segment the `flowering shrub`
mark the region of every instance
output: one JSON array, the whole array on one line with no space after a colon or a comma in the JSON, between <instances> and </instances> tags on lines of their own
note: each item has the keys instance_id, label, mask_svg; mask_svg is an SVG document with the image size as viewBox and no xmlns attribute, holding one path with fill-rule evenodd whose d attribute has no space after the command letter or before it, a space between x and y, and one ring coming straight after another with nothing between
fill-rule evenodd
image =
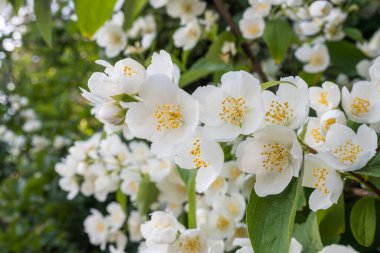
<instances>
[{"instance_id":1,"label":"flowering shrub","mask_svg":"<svg viewBox=\"0 0 380 253\"><path fill-rule=\"evenodd\" d=\"M379 140L380 108L380 4L376 1L319 0L315 1L287 0L212 1L194 0L141 0L107 1L93 0L55 1L35 0L33 5L1 2L0 35L5 52L0 62L12 73L12 60L21 62L23 45L34 28L40 31L39 43L45 42L51 49L31 49L42 56L50 54L46 59L37 55L30 57L38 66L45 65L47 76L26 73L21 66L15 76L3 74L7 87L0 95L0 103L5 106L0 127L0 140L6 148L4 164L12 164L2 176L0 198L20 183L11 178L16 166L23 165L22 171L41 166L47 170L32 171L32 176L20 175L23 180L43 177L36 183L42 187L36 196L48 196L36 204L48 207L50 201L57 201L55 208L49 208L47 214L65 215L56 210L65 205L79 205L65 222L80 224L80 229L72 228L68 234L82 236L87 239L75 241L59 227L63 218L51 218L32 229L32 235L55 236L44 231L46 227L65 238L53 245L49 240L38 242L32 251L66 252L91 251L157 253L220 253L224 252L289 253L378 252L380 244L378 239L380 186ZM59 87L46 107L38 106L24 80L45 80L68 85ZM17 218L10 215L0 221L5 226L0 239L13 238L23 240L17 233ZM10 240L4 247L4 252L27 252L22 243L19 247ZM65 100L62 111L65 116L55 113L53 103ZM61 198L49 194L50 190L58 187ZM17 204L3 204L7 209ZM61 150L69 145L65 154ZM87 103L91 108L82 108Z\"/></svg>"}]
</instances>

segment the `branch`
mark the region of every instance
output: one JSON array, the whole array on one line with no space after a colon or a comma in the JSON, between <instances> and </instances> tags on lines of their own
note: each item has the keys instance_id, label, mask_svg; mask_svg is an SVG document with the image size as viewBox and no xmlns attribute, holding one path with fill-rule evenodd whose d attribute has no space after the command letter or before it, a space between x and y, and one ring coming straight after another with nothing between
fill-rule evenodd
<instances>
[{"instance_id":1,"label":"branch","mask_svg":"<svg viewBox=\"0 0 380 253\"><path fill-rule=\"evenodd\" d=\"M364 197L368 196L377 197L377 196L374 192L368 191L364 189L352 187L345 187L345 192L349 193L353 193L352 194L360 197Z\"/></svg>"},{"instance_id":2,"label":"branch","mask_svg":"<svg viewBox=\"0 0 380 253\"><path fill-rule=\"evenodd\" d=\"M375 194L379 197L380 197L380 190L374 185L369 181L364 178L364 177L357 173L353 172L349 172L349 174L356 178L358 181L364 184Z\"/></svg>"},{"instance_id":3,"label":"branch","mask_svg":"<svg viewBox=\"0 0 380 253\"><path fill-rule=\"evenodd\" d=\"M227 24L231 27L232 32L238 37L240 37L241 33L237 25L234 21L232 17L224 3L223 0L214 0L214 1L216 8L221 15L225 20ZM243 41L241 45L242 48L245 53L250 60L254 69L258 74L262 82L266 82L269 80L268 79L263 71L260 63L256 58L252 51L251 50L249 45L247 42Z\"/></svg>"}]
</instances>

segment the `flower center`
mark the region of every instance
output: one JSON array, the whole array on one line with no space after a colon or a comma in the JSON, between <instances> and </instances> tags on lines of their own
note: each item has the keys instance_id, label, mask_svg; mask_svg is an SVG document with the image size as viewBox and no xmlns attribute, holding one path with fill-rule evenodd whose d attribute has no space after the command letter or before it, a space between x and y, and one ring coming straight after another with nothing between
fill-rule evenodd
<instances>
[{"instance_id":1,"label":"flower center","mask_svg":"<svg viewBox=\"0 0 380 253\"><path fill-rule=\"evenodd\" d=\"M324 123L324 127L325 131L328 131L330 129L331 125L335 124L336 122L336 118L331 118L327 119Z\"/></svg>"},{"instance_id":2,"label":"flower center","mask_svg":"<svg viewBox=\"0 0 380 253\"><path fill-rule=\"evenodd\" d=\"M222 104L222 110L219 115L222 120L231 124L235 126L241 126L242 122L247 111L246 102L243 98L226 97L223 101Z\"/></svg>"},{"instance_id":3,"label":"flower center","mask_svg":"<svg viewBox=\"0 0 380 253\"><path fill-rule=\"evenodd\" d=\"M184 253L196 253L200 252L201 248L200 240L199 236L197 236L193 238L188 238L179 242L179 252Z\"/></svg>"},{"instance_id":4,"label":"flower center","mask_svg":"<svg viewBox=\"0 0 380 253\"><path fill-rule=\"evenodd\" d=\"M182 120L183 120L181 113L178 106L176 105L166 104L164 105L159 105L156 110L154 114L155 118L156 118L158 123L156 127L157 130L160 131L167 129L176 129L182 126L183 122Z\"/></svg>"},{"instance_id":5,"label":"flower center","mask_svg":"<svg viewBox=\"0 0 380 253\"><path fill-rule=\"evenodd\" d=\"M258 24L254 23L256 24L251 24L248 29L249 34L254 35L258 34L259 30L260 30Z\"/></svg>"},{"instance_id":6,"label":"flower center","mask_svg":"<svg viewBox=\"0 0 380 253\"><path fill-rule=\"evenodd\" d=\"M318 102L326 106L328 106L328 102L327 98L328 92L321 92L320 96L320 100L319 98Z\"/></svg>"},{"instance_id":7,"label":"flower center","mask_svg":"<svg viewBox=\"0 0 380 253\"><path fill-rule=\"evenodd\" d=\"M293 116L293 109L289 107L289 103L287 102L282 103L273 100L270 105L270 106L269 110L265 113L265 121L274 124L280 125L284 125L284 126L288 125L290 120Z\"/></svg>"},{"instance_id":8,"label":"flower center","mask_svg":"<svg viewBox=\"0 0 380 253\"><path fill-rule=\"evenodd\" d=\"M357 96L356 96L353 101L351 105L351 112L356 115L360 116L361 115L369 112L369 109L370 105L371 105L369 100L364 99Z\"/></svg>"},{"instance_id":9,"label":"flower center","mask_svg":"<svg viewBox=\"0 0 380 253\"><path fill-rule=\"evenodd\" d=\"M237 216L239 213L239 209L235 203L229 203L228 205L228 209L233 216Z\"/></svg>"},{"instance_id":10,"label":"flower center","mask_svg":"<svg viewBox=\"0 0 380 253\"><path fill-rule=\"evenodd\" d=\"M312 171L312 175L316 180L314 184L314 186L317 190L321 191L326 194L330 193L329 192L326 186L326 178L329 172L328 171L326 168L314 168Z\"/></svg>"},{"instance_id":11,"label":"flower center","mask_svg":"<svg viewBox=\"0 0 380 253\"><path fill-rule=\"evenodd\" d=\"M338 146L334 151L333 149L333 153L339 160L339 161L345 164L350 165L356 162L359 153L363 151L362 147L359 144L355 145L350 138L344 143L346 144Z\"/></svg>"},{"instance_id":12,"label":"flower center","mask_svg":"<svg viewBox=\"0 0 380 253\"><path fill-rule=\"evenodd\" d=\"M197 168L206 167L210 164L206 162L201 158L201 154L200 141L199 139L196 139L193 144L193 148L190 152L190 154L194 157L193 162L193 163Z\"/></svg>"},{"instance_id":13,"label":"flower center","mask_svg":"<svg viewBox=\"0 0 380 253\"><path fill-rule=\"evenodd\" d=\"M212 183L211 188L216 190L220 189L224 186L224 182L223 178L219 177Z\"/></svg>"},{"instance_id":14,"label":"flower center","mask_svg":"<svg viewBox=\"0 0 380 253\"><path fill-rule=\"evenodd\" d=\"M321 55L319 54L316 54L312 55L312 56L310 60L310 64L313 65L321 65L323 61L323 59Z\"/></svg>"},{"instance_id":15,"label":"flower center","mask_svg":"<svg viewBox=\"0 0 380 253\"><path fill-rule=\"evenodd\" d=\"M123 69L123 72L125 76L131 77L132 75L137 73L138 72L132 69L132 68L127 65L125 65Z\"/></svg>"},{"instance_id":16,"label":"flower center","mask_svg":"<svg viewBox=\"0 0 380 253\"><path fill-rule=\"evenodd\" d=\"M100 222L99 221L96 225L96 231L100 233L104 232L106 229L106 227L104 223Z\"/></svg>"},{"instance_id":17,"label":"flower center","mask_svg":"<svg viewBox=\"0 0 380 253\"><path fill-rule=\"evenodd\" d=\"M182 8L182 12L185 14L190 14L194 11L191 10L193 9L191 4L189 3L183 3L181 7Z\"/></svg>"},{"instance_id":18,"label":"flower center","mask_svg":"<svg viewBox=\"0 0 380 253\"><path fill-rule=\"evenodd\" d=\"M271 144L265 144L264 147L265 151L261 152L261 154L263 157L262 166L267 170L273 171L275 170L281 173L286 166L288 165L289 161L289 150L286 148L282 146L277 143L273 144L269 143Z\"/></svg>"},{"instance_id":19,"label":"flower center","mask_svg":"<svg viewBox=\"0 0 380 253\"><path fill-rule=\"evenodd\" d=\"M312 137L313 137L316 143L325 142L325 137L321 135L320 130L320 128L318 127L314 128L313 128L311 132Z\"/></svg>"},{"instance_id":20,"label":"flower center","mask_svg":"<svg viewBox=\"0 0 380 253\"><path fill-rule=\"evenodd\" d=\"M230 224L230 221L225 217L221 215L221 216L218 217L217 223L217 227L218 229L223 231L227 230Z\"/></svg>"}]
</instances>

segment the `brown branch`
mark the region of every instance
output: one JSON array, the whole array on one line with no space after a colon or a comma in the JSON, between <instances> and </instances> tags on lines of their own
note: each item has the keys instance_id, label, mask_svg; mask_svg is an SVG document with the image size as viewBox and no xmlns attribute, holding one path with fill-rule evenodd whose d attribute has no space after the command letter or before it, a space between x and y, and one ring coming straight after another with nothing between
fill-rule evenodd
<instances>
[{"instance_id":1,"label":"brown branch","mask_svg":"<svg viewBox=\"0 0 380 253\"><path fill-rule=\"evenodd\" d=\"M227 24L231 27L232 32L237 36L240 37L241 33L238 26L237 25L234 21L232 17L224 3L223 0L213 0L218 11L225 20ZM245 53L250 60L254 69L258 74L262 82L266 82L269 80L268 79L263 71L263 70L260 63L256 58L252 51L251 52L250 46L247 42L243 41L241 45L242 48Z\"/></svg>"},{"instance_id":2,"label":"brown branch","mask_svg":"<svg viewBox=\"0 0 380 253\"><path fill-rule=\"evenodd\" d=\"M364 197L368 196L377 197L377 196L374 192L368 191L364 189L352 187L345 187L345 192L349 193L353 193L352 194L360 197Z\"/></svg>"},{"instance_id":3,"label":"brown branch","mask_svg":"<svg viewBox=\"0 0 380 253\"><path fill-rule=\"evenodd\" d=\"M356 178L358 181L364 184L379 197L380 197L380 189L379 189L369 181L364 178L364 177L357 173L353 172L349 172L349 174Z\"/></svg>"}]
</instances>

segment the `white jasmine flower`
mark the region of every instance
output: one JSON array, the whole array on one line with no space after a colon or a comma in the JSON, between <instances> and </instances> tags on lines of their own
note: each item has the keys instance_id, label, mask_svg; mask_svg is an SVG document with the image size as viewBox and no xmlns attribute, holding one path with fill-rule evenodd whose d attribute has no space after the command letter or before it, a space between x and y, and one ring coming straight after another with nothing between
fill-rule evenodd
<instances>
[{"instance_id":1,"label":"white jasmine flower","mask_svg":"<svg viewBox=\"0 0 380 253\"><path fill-rule=\"evenodd\" d=\"M359 81L354 84L350 93L347 88L343 86L342 93L342 106L349 119L355 122L362 123L374 123L380 121L380 97L376 85L370 82L364 81Z\"/></svg>"},{"instance_id":2,"label":"white jasmine flower","mask_svg":"<svg viewBox=\"0 0 380 253\"><path fill-rule=\"evenodd\" d=\"M330 59L327 47L323 44L315 44L312 48L311 46L307 44L303 44L303 46L302 46L296 50L295 55L297 59L307 64L303 67L303 71L310 73L316 73L321 72L327 69L327 68L330 63Z\"/></svg>"},{"instance_id":3,"label":"white jasmine flower","mask_svg":"<svg viewBox=\"0 0 380 253\"><path fill-rule=\"evenodd\" d=\"M245 17L243 18L248 18L252 17L257 16L265 17L269 15L271 9L271 5L270 2L263 0L250 0L249 2L251 5L251 7L246 10L243 15Z\"/></svg>"},{"instance_id":4,"label":"white jasmine flower","mask_svg":"<svg viewBox=\"0 0 380 253\"><path fill-rule=\"evenodd\" d=\"M236 154L239 167L244 172L256 174L256 182L254 187L257 195L262 197L272 194L277 194L283 191L290 182L293 176L298 177L303 158L302 149L293 130L287 127L279 126L268 126L263 129L256 132L253 138L248 139L239 144Z\"/></svg>"},{"instance_id":5,"label":"white jasmine flower","mask_svg":"<svg viewBox=\"0 0 380 253\"><path fill-rule=\"evenodd\" d=\"M150 5L155 9L161 8L161 7L165 6L168 2L170 0L149 0Z\"/></svg>"},{"instance_id":6,"label":"white jasmine flower","mask_svg":"<svg viewBox=\"0 0 380 253\"><path fill-rule=\"evenodd\" d=\"M148 160L146 166L142 167L146 167L146 171L149 175L150 180L153 182L158 182L163 180L170 173L173 168L174 164L170 159L164 158L160 158L162 159L152 159Z\"/></svg>"},{"instance_id":7,"label":"white jasmine flower","mask_svg":"<svg viewBox=\"0 0 380 253\"><path fill-rule=\"evenodd\" d=\"M229 212L222 209L214 209L213 211L209 212L207 222L208 226L207 226L209 237L215 240L220 240L231 237L234 234L235 230L235 224L234 219Z\"/></svg>"},{"instance_id":8,"label":"white jasmine flower","mask_svg":"<svg viewBox=\"0 0 380 253\"><path fill-rule=\"evenodd\" d=\"M216 22L218 19L218 14L213 11L209 10L206 10L204 15L204 19L202 19L200 20L200 24L204 25L204 29L206 32L210 32L212 27Z\"/></svg>"},{"instance_id":9,"label":"white jasmine flower","mask_svg":"<svg viewBox=\"0 0 380 253\"><path fill-rule=\"evenodd\" d=\"M152 58L151 64L148 66L147 71L147 76L151 76L157 74L162 74L167 76L174 84L178 85L178 84L180 77L180 71L177 65L173 63L170 54L163 50L162 50L158 53L153 53Z\"/></svg>"},{"instance_id":10,"label":"white jasmine flower","mask_svg":"<svg viewBox=\"0 0 380 253\"><path fill-rule=\"evenodd\" d=\"M189 50L195 47L195 46L199 40L201 35L201 28L198 23L197 19L193 19L193 20L189 22L184 26L175 31L173 35L174 45L179 48L181 48L184 50Z\"/></svg>"},{"instance_id":11,"label":"white jasmine flower","mask_svg":"<svg viewBox=\"0 0 380 253\"><path fill-rule=\"evenodd\" d=\"M320 251L318 252L321 253L359 253L350 246L345 246L333 244L325 247Z\"/></svg>"},{"instance_id":12,"label":"white jasmine flower","mask_svg":"<svg viewBox=\"0 0 380 253\"><path fill-rule=\"evenodd\" d=\"M325 162L314 155L306 155L304 163L304 171L302 185L308 187L315 188L315 189L310 196L309 201L309 206L311 210L315 212L321 209L326 209L338 201L343 189L343 182L339 174L332 168L325 163Z\"/></svg>"},{"instance_id":13,"label":"white jasmine flower","mask_svg":"<svg viewBox=\"0 0 380 253\"><path fill-rule=\"evenodd\" d=\"M310 105L312 109L313 109L319 114L321 114L325 112L333 109L339 106L340 100L340 91L338 86L334 83L326 81L322 85L322 87L310 87L309 90Z\"/></svg>"},{"instance_id":14,"label":"white jasmine flower","mask_svg":"<svg viewBox=\"0 0 380 253\"><path fill-rule=\"evenodd\" d=\"M196 134L185 139L179 146L175 152L175 161L181 168L188 169L198 169L196 177L196 188L197 192L205 192L211 185L220 174L223 166L224 158L224 154L222 149L218 143L203 137L200 133L196 133Z\"/></svg>"},{"instance_id":15,"label":"white jasmine flower","mask_svg":"<svg viewBox=\"0 0 380 253\"><path fill-rule=\"evenodd\" d=\"M239 27L245 39L255 39L260 37L264 34L265 23L262 17L252 17L248 18L244 18L239 21Z\"/></svg>"},{"instance_id":16,"label":"white jasmine flower","mask_svg":"<svg viewBox=\"0 0 380 253\"><path fill-rule=\"evenodd\" d=\"M366 55L372 58L379 56L380 56L380 29L373 34L373 35L369 41L365 41L357 45Z\"/></svg>"},{"instance_id":17,"label":"white jasmine flower","mask_svg":"<svg viewBox=\"0 0 380 253\"><path fill-rule=\"evenodd\" d=\"M141 225L141 233L144 238L149 241L153 241L155 243L164 244L168 244L173 243L176 239L177 234L180 227L180 225L175 217L171 213L167 213L160 211L156 211L152 213L150 220Z\"/></svg>"},{"instance_id":18,"label":"white jasmine flower","mask_svg":"<svg viewBox=\"0 0 380 253\"><path fill-rule=\"evenodd\" d=\"M261 96L261 87L259 81L250 74L243 71L237 71L224 74L221 79L221 87L216 87L210 85L198 88L192 95L200 102L200 121L205 124L204 129L205 135L219 141L229 141L235 139L238 135L243 134L247 135L251 134L260 127L264 114Z\"/></svg>"},{"instance_id":19,"label":"white jasmine flower","mask_svg":"<svg viewBox=\"0 0 380 253\"><path fill-rule=\"evenodd\" d=\"M380 91L380 57L377 57L372 65L369 69L369 74L371 82L372 82L377 86L378 90L379 93Z\"/></svg>"},{"instance_id":20,"label":"white jasmine flower","mask_svg":"<svg viewBox=\"0 0 380 253\"><path fill-rule=\"evenodd\" d=\"M278 125L287 126L293 129L297 129L304 124L308 116L310 103L309 100L308 87L304 80L299 77L288 77L280 79L291 83L293 84L281 83L275 95L272 91L265 90L262 95L264 104L265 112L263 125Z\"/></svg>"},{"instance_id":21,"label":"white jasmine flower","mask_svg":"<svg viewBox=\"0 0 380 253\"><path fill-rule=\"evenodd\" d=\"M88 234L91 244L96 245L100 245L101 250L104 250L106 246L109 225L107 221L99 211L94 209L91 209L91 215L87 217L84 221L85 232Z\"/></svg>"},{"instance_id":22,"label":"white jasmine flower","mask_svg":"<svg viewBox=\"0 0 380 253\"><path fill-rule=\"evenodd\" d=\"M254 253L250 240L251 239L245 238L236 238L233 243L233 245L242 247L235 252L237 253ZM301 244L294 238L292 238L290 244L289 253L301 253L301 252L303 248Z\"/></svg>"},{"instance_id":23,"label":"white jasmine flower","mask_svg":"<svg viewBox=\"0 0 380 253\"><path fill-rule=\"evenodd\" d=\"M106 218L107 222L110 227L110 231L113 232L114 232L122 228L126 219L126 217L125 213L120 205L121 204L119 204L115 202L111 202L107 207L107 210L109 214Z\"/></svg>"},{"instance_id":24,"label":"white jasmine flower","mask_svg":"<svg viewBox=\"0 0 380 253\"><path fill-rule=\"evenodd\" d=\"M357 64L356 65L356 70L360 77L364 78L365 79L370 79L369 68L371 67L372 63L372 62L367 59L363 59Z\"/></svg>"},{"instance_id":25,"label":"white jasmine flower","mask_svg":"<svg viewBox=\"0 0 380 253\"><path fill-rule=\"evenodd\" d=\"M344 113L342 111L338 110L332 110L325 112L320 118L320 122L321 130L325 133L329 130L332 125L337 123L339 124L346 125L347 120Z\"/></svg>"},{"instance_id":26,"label":"white jasmine flower","mask_svg":"<svg viewBox=\"0 0 380 253\"><path fill-rule=\"evenodd\" d=\"M59 180L59 185L61 189L69 193L67 197L70 200L75 198L75 197L79 192L79 184L76 179L75 174L75 170L77 165L75 161L72 159L67 159L63 162L65 163L60 163L56 164L55 169L55 170L61 177Z\"/></svg>"},{"instance_id":27,"label":"white jasmine flower","mask_svg":"<svg viewBox=\"0 0 380 253\"><path fill-rule=\"evenodd\" d=\"M130 39L131 38L135 39L140 36L142 37L141 42L142 48L146 49L150 47L152 43L156 36L157 31L157 27L156 22L153 15L150 14L145 16L141 17L134 21L132 28L128 31L128 35Z\"/></svg>"},{"instance_id":28,"label":"white jasmine flower","mask_svg":"<svg viewBox=\"0 0 380 253\"><path fill-rule=\"evenodd\" d=\"M152 141L151 149L153 153L162 155L169 154L174 146L182 141L194 131L198 123L199 113L199 107L198 102L185 92L174 85L167 76L158 74L149 77L141 86L139 94L143 101L131 106L126 115L126 121L131 132L134 136Z\"/></svg>"},{"instance_id":29,"label":"white jasmine flower","mask_svg":"<svg viewBox=\"0 0 380 253\"><path fill-rule=\"evenodd\" d=\"M340 171L352 171L360 169L375 155L377 146L377 136L374 130L363 124L358 128L357 134L350 128L346 126L338 124L333 124L327 132L325 145L326 147L326 151L321 151L318 155L318 157L331 167Z\"/></svg>"},{"instance_id":30,"label":"white jasmine flower","mask_svg":"<svg viewBox=\"0 0 380 253\"><path fill-rule=\"evenodd\" d=\"M105 53L108 58L112 58L116 56L126 47L127 43L127 37L125 32L123 31L122 26L111 22L107 22L96 32L93 38L94 39L96 40L97 44L101 47L105 48Z\"/></svg>"},{"instance_id":31,"label":"white jasmine flower","mask_svg":"<svg viewBox=\"0 0 380 253\"><path fill-rule=\"evenodd\" d=\"M183 232L177 240L173 244L169 245L167 253L176 253L180 252L187 253L193 252L202 253L208 253L209 251L210 246L206 236L205 235L201 230L197 229L189 229Z\"/></svg>"},{"instance_id":32,"label":"white jasmine flower","mask_svg":"<svg viewBox=\"0 0 380 253\"><path fill-rule=\"evenodd\" d=\"M141 216L138 211L133 211L129 214L128 223L128 227L129 237L130 241L135 242L137 242L141 240L142 238L140 226L145 221L144 217Z\"/></svg>"},{"instance_id":33,"label":"white jasmine flower","mask_svg":"<svg viewBox=\"0 0 380 253\"><path fill-rule=\"evenodd\" d=\"M325 132L322 130L319 119L315 117L309 117L308 122L306 127L307 127L305 135L304 142L310 147L318 151L322 149L323 149L323 145L325 142Z\"/></svg>"},{"instance_id":34,"label":"white jasmine flower","mask_svg":"<svg viewBox=\"0 0 380 253\"><path fill-rule=\"evenodd\" d=\"M98 112L97 117L101 122L106 123L113 125L119 125L123 123L124 123L124 119L125 115L121 106L115 103L107 103L100 107L99 111Z\"/></svg>"},{"instance_id":35,"label":"white jasmine flower","mask_svg":"<svg viewBox=\"0 0 380 253\"><path fill-rule=\"evenodd\" d=\"M246 204L244 197L239 193L233 193L229 196L227 195L216 198L213 202L213 208L216 210L226 210L234 220L236 222L238 222L244 217Z\"/></svg>"},{"instance_id":36,"label":"white jasmine flower","mask_svg":"<svg viewBox=\"0 0 380 253\"><path fill-rule=\"evenodd\" d=\"M131 196L131 199L134 200L136 199L139 188L139 187L141 180L141 175L134 171L125 169L120 173L120 178L122 181L120 188L123 193L129 196Z\"/></svg>"},{"instance_id":37,"label":"white jasmine flower","mask_svg":"<svg viewBox=\"0 0 380 253\"><path fill-rule=\"evenodd\" d=\"M330 12L332 8L333 7L331 3L327 1L318 0L311 3L311 4L309 7L309 11L312 17L323 17L329 15Z\"/></svg>"},{"instance_id":38,"label":"white jasmine flower","mask_svg":"<svg viewBox=\"0 0 380 253\"><path fill-rule=\"evenodd\" d=\"M321 31L322 25L323 25L323 21L320 19L316 18L311 20L306 21L302 21L298 23L299 31L300 31L302 35L309 36L315 35L316 34Z\"/></svg>"},{"instance_id":39,"label":"white jasmine flower","mask_svg":"<svg viewBox=\"0 0 380 253\"><path fill-rule=\"evenodd\" d=\"M203 13L206 7L206 3L200 0L171 0L167 6L166 5L168 15L174 18L179 18L181 19L181 23L184 24L194 19Z\"/></svg>"}]
</instances>

